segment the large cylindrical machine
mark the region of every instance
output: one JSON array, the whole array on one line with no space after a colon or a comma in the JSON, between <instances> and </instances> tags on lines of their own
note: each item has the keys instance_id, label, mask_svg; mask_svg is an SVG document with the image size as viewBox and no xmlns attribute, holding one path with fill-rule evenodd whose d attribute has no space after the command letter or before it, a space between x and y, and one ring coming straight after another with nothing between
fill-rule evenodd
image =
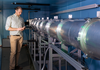
<instances>
[{"instance_id":1,"label":"large cylindrical machine","mask_svg":"<svg viewBox=\"0 0 100 70\"><path fill-rule=\"evenodd\" d=\"M82 28L80 27L85 25L85 21L83 20L66 20L62 22L58 25L57 30L57 35L59 40L66 45L71 45L78 48L80 47L79 42L80 41L77 41L78 34L81 29Z\"/></svg>"},{"instance_id":2,"label":"large cylindrical machine","mask_svg":"<svg viewBox=\"0 0 100 70\"><path fill-rule=\"evenodd\" d=\"M86 55L91 57L95 59L100 59L100 30L99 32L100 28L100 19L93 19L89 21L83 26L82 27L81 31L79 33L79 37L78 37L80 42L80 46L81 44L80 48Z\"/></svg>"},{"instance_id":3,"label":"large cylindrical machine","mask_svg":"<svg viewBox=\"0 0 100 70\"><path fill-rule=\"evenodd\" d=\"M45 28L47 27L45 27L47 23L49 20L43 20L40 25L40 31L44 33L46 33L46 29Z\"/></svg>"},{"instance_id":4,"label":"large cylindrical machine","mask_svg":"<svg viewBox=\"0 0 100 70\"><path fill-rule=\"evenodd\" d=\"M65 21L57 20L37 20L37 21L35 20L33 24L35 28L39 31L47 34L50 35L50 36L55 38L62 42L63 44L67 45L71 45L82 50L86 55L92 58L96 59L100 59L100 50L99 52L100 46L100 30L99 32L100 26L100 19L92 19L87 21L83 20L63 20ZM32 20L31 24L33 22ZM36 22L38 23L35 23Z\"/></svg>"},{"instance_id":5,"label":"large cylindrical machine","mask_svg":"<svg viewBox=\"0 0 100 70\"><path fill-rule=\"evenodd\" d=\"M52 20L48 21L45 27L46 29L47 34L55 38L57 38L57 31L56 31L58 24L62 21L60 20L59 20L55 19L57 20Z\"/></svg>"}]
</instances>

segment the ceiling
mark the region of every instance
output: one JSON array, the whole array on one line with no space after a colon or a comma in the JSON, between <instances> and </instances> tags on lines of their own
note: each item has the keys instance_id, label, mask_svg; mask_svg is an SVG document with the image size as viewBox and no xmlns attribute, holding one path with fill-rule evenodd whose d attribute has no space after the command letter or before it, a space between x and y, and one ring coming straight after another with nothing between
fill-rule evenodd
<instances>
[{"instance_id":1,"label":"ceiling","mask_svg":"<svg viewBox=\"0 0 100 70\"><path fill-rule=\"evenodd\" d=\"M39 9L40 8L42 10L48 10L46 11L52 10L58 7L59 6L66 6L66 2L68 6L69 5L79 2L84 0L0 0L0 9L3 9L1 8L6 9L13 9L18 6L20 6L25 9L26 7L26 11L27 10L31 8L31 10L35 10L33 9L38 8ZM15 5L11 4L14 2L19 3L33 3L46 4L50 4L50 6L36 5L30 5L32 6L28 5Z\"/></svg>"}]
</instances>

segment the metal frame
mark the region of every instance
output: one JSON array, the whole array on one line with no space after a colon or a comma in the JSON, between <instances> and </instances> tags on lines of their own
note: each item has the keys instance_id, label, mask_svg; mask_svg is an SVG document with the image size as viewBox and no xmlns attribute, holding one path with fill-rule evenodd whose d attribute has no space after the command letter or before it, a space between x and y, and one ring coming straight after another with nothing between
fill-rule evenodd
<instances>
[{"instance_id":1,"label":"metal frame","mask_svg":"<svg viewBox=\"0 0 100 70\"><path fill-rule=\"evenodd\" d=\"M48 43L49 42L43 41L45 42L49 44L51 48L57 52L59 54L68 62L77 70L84 70L85 68L85 67L75 60L65 53L55 46L51 44Z\"/></svg>"},{"instance_id":2,"label":"metal frame","mask_svg":"<svg viewBox=\"0 0 100 70\"><path fill-rule=\"evenodd\" d=\"M61 46L66 46L63 44L60 43L62 42L57 43L55 38L54 40L52 37L48 36L48 42L43 39L42 40L42 36L35 32L31 31L33 33L31 33L34 37L34 45L31 45L30 43L31 48L30 47L31 51L34 51L34 57L33 57L35 62L36 61L39 63L39 70L41 70L42 65L41 67L42 63L43 65L43 60L41 60L41 56L43 56L43 54L41 54L41 50L42 48L47 49L45 48L50 47L49 52L49 60L50 61L46 60L46 64L48 64L48 70L53 70L53 66L51 65L53 65L53 61L55 60L59 60L59 70L61 70L61 63L62 57L67 61L66 64L66 70L67 70L67 62L71 64L76 70L85 70L85 68L82 64L81 66L81 62L79 60L78 62L68 55L58 48L56 48L58 47L54 45L57 44L61 44ZM70 53L72 53L76 55L80 58L81 58L81 50L77 49L72 50ZM53 54L52 51L54 50L59 54ZM38 41L38 50L36 47L36 41ZM36 55L37 56L39 56L39 61L36 60ZM37 55L36 51L37 49L39 53ZM78 52L77 53L73 53L76 51L78 50ZM58 57L58 59L53 58L55 57ZM42 41L45 43L40 42ZM31 38L32 37L28 38L31 39ZM44 46L47 45L48 44L48 46ZM31 43L33 42L29 42ZM68 52L68 49L67 50Z\"/></svg>"},{"instance_id":3,"label":"metal frame","mask_svg":"<svg viewBox=\"0 0 100 70\"><path fill-rule=\"evenodd\" d=\"M61 50L58 48L51 43L48 43L48 42L44 41L45 42L49 44L51 48L56 51L58 54L60 54L66 61L69 62L76 70L85 70L85 67L83 65L81 65L82 64L73 59L74 59L65 53ZM80 57L81 58L81 50L78 49L78 53L77 53L78 57ZM59 70L62 69L60 68L61 66L59 65L60 67L59 67ZM50 40L51 38L48 38ZM75 52L75 51L72 51L72 52ZM49 57L51 54L49 54ZM52 70L51 68L50 70ZM60 61L59 62L60 63ZM67 65L67 63L66 64ZM49 65L51 65L49 64ZM43 40L42 41L43 41ZM52 40L51 41L52 41Z\"/></svg>"},{"instance_id":4,"label":"metal frame","mask_svg":"<svg viewBox=\"0 0 100 70\"><path fill-rule=\"evenodd\" d=\"M33 39L33 36L32 37L30 35L33 35L34 34L34 40L33 41L34 41L34 45L33 45L33 42L29 42L29 47L31 52L31 55L33 55L33 58L34 58L34 63L35 61L39 63L39 70L41 70L41 68L42 67L41 64L43 64L43 60L41 60L41 56L43 56L43 54L41 54L41 50L42 48L46 49L47 47L50 47L50 45L48 45L47 43L41 43L41 42L43 39L41 39L42 37L35 32L33 32L32 30L30 30L30 35L29 35L29 38L31 40ZM48 60L46 60L46 64L48 64L48 70L53 70L52 64L53 65L53 62L54 60L59 60L59 62L61 62L61 56L58 55L58 54L54 54L52 53L52 48L49 49L49 61ZM48 36L48 41L49 43L52 43L53 39L50 36ZM36 60L36 57L39 56L39 61ZM59 63L59 68L60 68L60 70L61 70L61 63ZM38 44L38 49L36 47L37 46L36 43L38 41L39 44ZM36 50L38 50L39 53L37 55ZM55 59L55 57L57 58L58 57L58 59ZM48 45L48 46L45 46L45 45ZM37 39L39 39L37 40ZM34 51L32 52L32 51ZM33 53L34 52L34 54ZM44 46L43 45L44 45ZM59 57L60 57L60 58Z\"/></svg>"}]
</instances>

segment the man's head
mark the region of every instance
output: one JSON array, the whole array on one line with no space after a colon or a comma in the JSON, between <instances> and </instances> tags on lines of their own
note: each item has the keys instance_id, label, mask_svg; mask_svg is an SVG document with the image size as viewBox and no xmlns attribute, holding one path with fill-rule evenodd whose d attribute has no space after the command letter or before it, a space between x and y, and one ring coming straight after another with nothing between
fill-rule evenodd
<instances>
[{"instance_id":1,"label":"man's head","mask_svg":"<svg viewBox=\"0 0 100 70\"><path fill-rule=\"evenodd\" d=\"M22 12L22 8L18 6L18 7L15 8L15 14L18 16L20 16Z\"/></svg>"}]
</instances>

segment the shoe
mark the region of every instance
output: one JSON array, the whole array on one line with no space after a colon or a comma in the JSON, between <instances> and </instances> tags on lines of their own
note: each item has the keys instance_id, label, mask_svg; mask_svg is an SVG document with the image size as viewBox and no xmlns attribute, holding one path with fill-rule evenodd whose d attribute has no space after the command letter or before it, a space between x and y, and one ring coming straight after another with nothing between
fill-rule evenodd
<instances>
[{"instance_id":1,"label":"shoe","mask_svg":"<svg viewBox=\"0 0 100 70\"><path fill-rule=\"evenodd\" d=\"M15 66L15 69L23 69L23 68L19 66Z\"/></svg>"}]
</instances>

